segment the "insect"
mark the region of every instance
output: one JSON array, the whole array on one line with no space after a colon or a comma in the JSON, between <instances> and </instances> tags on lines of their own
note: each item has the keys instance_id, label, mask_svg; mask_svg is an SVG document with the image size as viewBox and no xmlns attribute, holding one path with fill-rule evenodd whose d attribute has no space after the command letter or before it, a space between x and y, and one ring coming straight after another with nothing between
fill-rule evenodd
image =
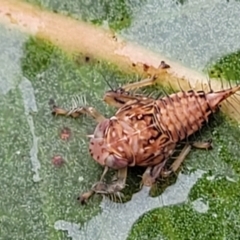
<instances>
[{"instance_id":1,"label":"insect","mask_svg":"<svg viewBox=\"0 0 240 240\"><path fill-rule=\"evenodd\" d=\"M231 87L227 89L215 92L213 91L208 92L191 90L187 91L182 91L156 99L142 95L129 93L129 89L137 88L153 84L156 78L152 77L136 83L129 84L124 87L106 92L104 97L104 101L118 109L113 117L106 118L92 107L80 106L76 106L69 111L52 104L52 114L78 117L83 114L91 115L98 123L93 134L90 135L89 152L93 159L104 167L102 175L99 181L94 184L90 190L79 197L80 203L85 203L94 194L112 194L121 197L121 192L125 187L128 167L140 166L147 168L142 176L142 184L148 186L152 186L159 177L167 177L178 169L191 149L193 147L205 149L211 149L211 141L201 142L192 142L186 141L185 145L178 156L167 169L167 163L175 151L177 144L185 140L194 133L201 129L204 123L208 122L210 115L218 110L220 103L236 92L240 90L240 86ZM104 178L109 168L116 170L116 177L109 183L104 182Z\"/></svg>"}]
</instances>

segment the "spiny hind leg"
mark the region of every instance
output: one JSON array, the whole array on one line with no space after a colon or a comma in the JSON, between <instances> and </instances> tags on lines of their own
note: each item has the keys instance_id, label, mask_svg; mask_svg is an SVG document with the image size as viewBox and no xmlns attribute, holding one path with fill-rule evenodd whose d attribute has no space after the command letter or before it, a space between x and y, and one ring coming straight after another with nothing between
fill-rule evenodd
<instances>
[{"instance_id":1,"label":"spiny hind leg","mask_svg":"<svg viewBox=\"0 0 240 240\"><path fill-rule=\"evenodd\" d=\"M78 199L82 204L85 204L89 198L95 194L106 195L112 195L121 198L121 190L124 189L126 183L127 173L127 167L124 168L117 171L116 178L116 180L109 184L108 184L102 181L109 168L105 167L104 171L100 179L100 181L95 183L89 191L82 194Z\"/></svg>"},{"instance_id":2,"label":"spiny hind leg","mask_svg":"<svg viewBox=\"0 0 240 240\"><path fill-rule=\"evenodd\" d=\"M100 181L100 184L98 183L95 184L93 188L95 192L96 193L100 194L104 194L109 195L107 194L119 195L120 197L120 191L124 189L126 184L127 172L128 168L126 167L121 169L120 169L117 171L116 178L112 183L108 184L104 184L104 186Z\"/></svg>"},{"instance_id":3,"label":"spiny hind leg","mask_svg":"<svg viewBox=\"0 0 240 240\"><path fill-rule=\"evenodd\" d=\"M94 108L93 107L79 106L75 103L73 107L72 108L68 110L57 106L54 101L55 100L50 100L49 104L51 108L52 114L56 115L69 116L76 118L83 114L86 114L94 118L97 122L101 122L106 119L105 117Z\"/></svg>"},{"instance_id":4,"label":"spiny hind leg","mask_svg":"<svg viewBox=\"0 0 240 240\"><path fill-rule=\"evenodd\" d=\"M203 142L194 142L191 144L186 144L179 155L172 164L169 169L169 170L162 171L161 174L162 177L167 177L178 170L181 165L189 153L191 149L191 147L194 147L200 149L211 149L212 147L212 141L210 140Z\"/></svg>"},{"instance_id":5,"label":"spiny hind leg","mask_svg":"<svg viewBox=\"0 0 240 240\"><path fill-rule=\"evenodd\" d=\"M88 191L82 194L78 197L78 201L79 200L81 204L85 204L89 198L90 199L93 196L95 192L93 188L96 183L95 183L92 188ZM100 184L104 184L103 181L104 177L108 171L108 167L106 165L101 176L99 182L97 182L100 186Z\"/></svg>"}]
</instances>

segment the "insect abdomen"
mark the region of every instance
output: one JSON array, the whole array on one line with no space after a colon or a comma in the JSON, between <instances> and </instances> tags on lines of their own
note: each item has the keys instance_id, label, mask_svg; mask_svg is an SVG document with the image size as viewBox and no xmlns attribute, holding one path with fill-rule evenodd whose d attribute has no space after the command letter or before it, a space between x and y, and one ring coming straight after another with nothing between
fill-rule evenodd
<instances>
[{"instance_id":1,"label":"insect abdomen","mask_svg":"<svg viewBox=\"0 0 240 240\"><path fill-rule=\"evenodd\" d=\"M162 132L166 133L173 142L177 142L182 140L189 136L200 129L202 127L203 123L208 121L209 115L217 110L220 102L227 98L234 93L239 90L240 86L224 90L218 92L214 92L206 93L202 91L196 92L192 90L186 92L182 91L160 99L156 100L154 108L155 108L155 121L157 126Z\"/></svg>"}]
</instances>

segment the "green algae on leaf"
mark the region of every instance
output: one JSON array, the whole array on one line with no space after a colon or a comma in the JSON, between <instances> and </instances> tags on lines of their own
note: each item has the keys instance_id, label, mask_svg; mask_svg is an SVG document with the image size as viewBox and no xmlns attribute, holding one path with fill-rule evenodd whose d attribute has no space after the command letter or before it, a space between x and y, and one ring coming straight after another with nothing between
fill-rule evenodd
<instances>
[{"instance_id":1,"label":"green algae on leaf","mask_svg":"<svg viewBox=\"0 0 240 240\"><path fill-rule=\"evenodd\" d=\"M25 43L24 48L24 56L22 59L21 64L22 72L23 70L25 76L29 78L32 78L39 74L47 69L53 54L54 54L54 46L47 42L36 38L30 37L30 39Z\"/></svg>"},{"instance_id":2,"label":"green algae on leaf","mask_svg":"<svg viewBox=\"0 0 240 240\"><path fill-rule=\"evenodd\" d=\"M220 59L216 59L214 63L207 68L208 73L211 78L217 78L222 79L239 81L240 79L240 51L237 51L220 57Z\"/></svg>"},{"instance_id":3,"label":"green algae on leaf","mask_svg":"<svg viewBox=\"0 0 240 240\"><path fill-rule=\"evenodd\" d=\"M135 239L194 239L224 239L222 238L231 239L235 239L240 233L239 223L240 219L240 213L239 209L236 205L240 196L235 187L239 187L239 182L236 184L224 180L218 181L210 181L204 178L194 187L195 191L202 189L200 196L206 199L208 207L205 212L201 208L199 213L191 202L185 205L168 207L154 210L142 216L133 228L129 236L128 240ZM226 193L226 196L218 195L223 189Z\"/></svg>"}]
</instances>

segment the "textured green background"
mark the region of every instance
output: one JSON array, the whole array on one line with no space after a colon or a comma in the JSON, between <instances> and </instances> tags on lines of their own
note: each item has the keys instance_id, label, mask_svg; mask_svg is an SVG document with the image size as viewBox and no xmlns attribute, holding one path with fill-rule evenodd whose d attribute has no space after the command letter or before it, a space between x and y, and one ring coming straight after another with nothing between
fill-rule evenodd
<instances>
[{"instance_id":1,"label":"textured green background","mask_svg":"<svg viewBox=\"0 0 240 240\"><path fill-rule=\"evenodd\" d=\"M88 141L85 135L92 133L96 122L84 116L77 120L54 117L50 113L48 104L49 98L54 98L60 106L70 107L74 96L86 96L88 105L95 106L108 117L115 111L100 100L107 88L104 77L116 87L121 83L137 80L140 76L126 76L115 66L91 58L87 63L84 55L68 56L55 47L21 33L0 26L0 67L0 130L1 134L0 143L0 183L0 239L127 239L161 239L236 239L240 234L239 192L240 180L239 128L237 124L233 125L222 116L218 115L216 121L202 131L198 138L203 139L213 138L215 148L210 152L193 150L182 167L183 174L161 183L155 191L158 198L147 197L145 189L130 201L124 204L117 205L97 197L93 198L87 206L81 207L76 200L77 195L89 188L101 175L101 168L88 155ZM238 20L240 5L238 1L215 1L211 4L207 1L110 1L61 1L27 0L46 8L100 25L109 26L131 41L136 41L148 48L160 52L189 66L201 70L211 69L211 75L239 80L239 55L240 43L237 39L240 31ZM137 170L130 172L129 185L125 192L127 200L138 190L139 177L133 176L139 174ZM58 135L62 127L69 127L73 135L68 142L62 141ZM52 157L59 154L67 161L61 168L54 167L51 161ZM42 180L33 182L36 166L32 169L34 163L40 164L37 173ZM176 185L165 189L176 181ZM139 218L145 211L149 212Z\"/></svg>"}]
</instances>

